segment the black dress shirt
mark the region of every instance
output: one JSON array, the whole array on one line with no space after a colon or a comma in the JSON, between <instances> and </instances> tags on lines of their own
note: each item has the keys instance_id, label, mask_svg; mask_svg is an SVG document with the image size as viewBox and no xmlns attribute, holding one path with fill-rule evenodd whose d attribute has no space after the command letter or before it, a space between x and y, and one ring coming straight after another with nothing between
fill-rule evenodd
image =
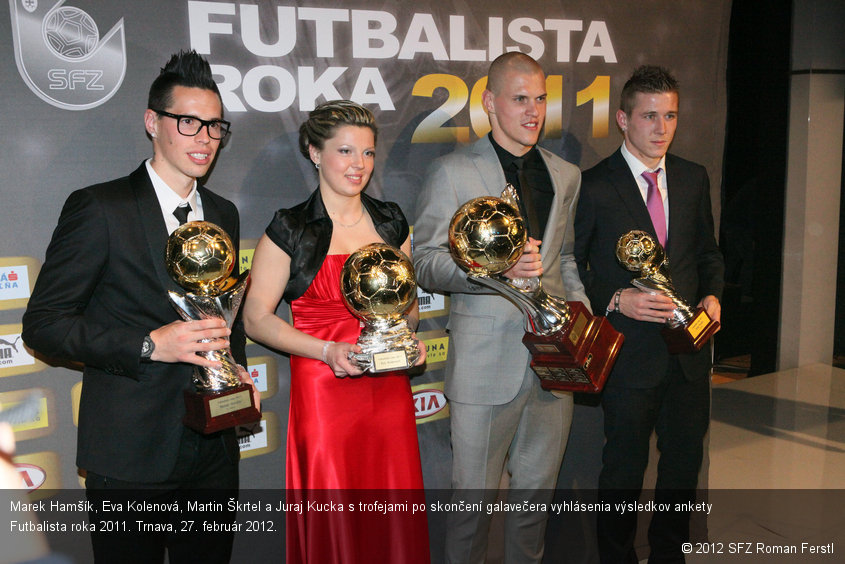
<instances>
[{"instance_id":1,"label":"black dress shirt","mask_svg":"<svg viewBox=\"0 0 845 564\"><path fill-rule=\"evenodd\" d=\"M521 212L526 221L530 236L542 240L547 225L554 195L554 190L548 170L537 148L533 146L525 155L518 157L512 154L503 148L488 134L489 139L496 152L502 166L507 182L513 185L520 198ZM518 171L521 166L523 170L523 177L531 190L530 197L536 216L538 226L537 233L533 233L529 225L529 212L525 207L526 199L523 193L524 188L521 184Z\"/></svg>"}]
</instances>

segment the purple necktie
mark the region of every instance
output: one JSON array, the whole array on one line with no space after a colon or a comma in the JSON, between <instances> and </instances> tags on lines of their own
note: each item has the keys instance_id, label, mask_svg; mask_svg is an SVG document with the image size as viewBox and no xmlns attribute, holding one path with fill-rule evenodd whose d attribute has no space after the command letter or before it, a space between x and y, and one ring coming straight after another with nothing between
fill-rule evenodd
<instances>
[{"instance_id":1,"label":"purple necktie","mask_svg":"<svg viewBox=\"0 0 845 564\"><path fill-rule=\"evenodd\" d=\"M657 181L658 176L661 169L658 169L654 172L643 172L642 175L645 179L648 185L646 204L660 244L665 248L666 242L666 218L662 199L658 188Z\"/></svg>"}]
</instances>

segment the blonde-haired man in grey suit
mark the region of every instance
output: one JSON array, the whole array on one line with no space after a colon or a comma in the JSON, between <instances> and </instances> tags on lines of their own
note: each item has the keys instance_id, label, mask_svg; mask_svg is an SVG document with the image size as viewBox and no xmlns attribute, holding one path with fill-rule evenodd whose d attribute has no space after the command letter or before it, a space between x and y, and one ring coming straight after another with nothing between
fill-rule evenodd
<instances>
[{"instance_id":1,"label":"blonde-haired man in grey suit","mask_svg":"<svg viewBox=\"0 0 845 564\"><path fill-rule=\"evenodd\" d=\"M446 562L463 563L485 562L490 517L484 507L494 501L506 461L510 479L509 502L550 502L567 441L573 406L572 395L556 396L543 390L529 366L529 353L522 343L523 315L509 300L467 280L466 275L450 257L447 234L449 219L462 204L473 198L487 195L500 196L507 183L514 184L520 196L529 231L529 241L519 262L503 274L510 278L540 276L549 294L588 303L573 256L573 220L580 184L580 170L536 144L543 128L546 109L545 73L535 60L524 54L513 52L498 57L491 65L482 101L493 129L489 135L433 162L418 200L415 227L415 266L419 284L427 290L451 294L450 341L445 388L451 406L452 482L454 501L484 501L481 511L450 512L447 523ZM542 557L547 511L509 512L505 518L505 562L539 562Z\"/></svg>"}]
</instances>

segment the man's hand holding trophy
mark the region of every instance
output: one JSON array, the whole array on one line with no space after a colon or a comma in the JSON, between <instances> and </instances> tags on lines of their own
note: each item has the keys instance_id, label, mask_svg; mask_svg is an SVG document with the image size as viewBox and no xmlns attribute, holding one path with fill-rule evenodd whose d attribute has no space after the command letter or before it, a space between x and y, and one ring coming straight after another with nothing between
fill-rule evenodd
<instances>
[{"instance_id":1,"label":"man's hand holding trophy","mask_svg":"<svg viewBox=\"0 0 845 564\"><path fill-rule=\"evenodd\" d=\"M247 270L236 277L231 276L236 260L234 245L224 230L212 223L201 220L180 225L168 238L165 257L167 269L171 276L187 293L168 292L171 302L181 317L187 321L221 317L231 329L240 307L250 274ZM210 433L238 425L256 422L261 418L251 386L241 381L239 370L229 348L197 353L220 364L220 368L196 367L194 371L195 391L184 391L186 413L184 424L202 433Z\"/></svg>"},{"instance_id":2,"label":"man's hand holding trophy","mask_svg":"<svg viewBox=\"0 0 845 564\"><path fill-rule=\"evenodd\" d=\"M616 249L617 259L622 266L641 275L632 281L633 285L645 293L662 294L670 298L676 307L665 323L662 334L670 353L674 354L695 352L701 349L720 328L720 321L712 320L703 307L693 308L676 292L670 276L668 259L662 246L646 231L632 230L618 239Z\"/></svg>"},{"instance_id":3,"label":"man's hand holding trophy","mask_svg":"<svg viewBox=\"0 0 845 564\"><path fill-rule=\"evenodd\" d=\"M527 240L525 225L516 205L514 190L509 185L501 198L486 196L473 199L459 208L450 222L449 243L452 257L467 273L468 278L503 295L515 304L523 313L525 333L522 341L532 354L531 367L540 379L543 389L597 393L602 389L624 339L603 317L593 316L582 302L568 301L545 293L540 277L509 279L501 275L519 260Z\"/></svg>"}]
</instances>

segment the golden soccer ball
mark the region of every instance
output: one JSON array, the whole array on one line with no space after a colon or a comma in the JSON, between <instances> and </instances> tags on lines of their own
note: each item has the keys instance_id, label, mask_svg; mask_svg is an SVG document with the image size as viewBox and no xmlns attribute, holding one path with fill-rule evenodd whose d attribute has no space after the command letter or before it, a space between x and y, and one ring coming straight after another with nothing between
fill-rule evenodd
<instances>
[{"instance_id":1,"label":"golden soccer ball","mask_svg":"<svg viewBox=\"0 0 845 564\"><path fill-rule=\"evenodd\" d=\"M483 196L469 201L462 205L452 217L449 228L449 242L451 255L457 264L472 274L486 276L504 272L513 266L519 259L523 252L523 248L527 241L527 234L524 222L518 211L511 205L500 198L489 196Z\"/></svg>"},{"instance_id":2,"label":"golden soccer ball","mask_svg":"<svg viewBox=\"0 0 845 564\"><path fill-rule=\"evenodd\" d=\"M349 309L360 318L371 321L379 319L397 319L408 310L416 296L415 272L411 260L401 250L383 243L374 243L361 248L347 258L341 271L341 292L344 300Z\"/></svg>"},{"instance_id":3,"label":"golden soccer ball","mask_svg":"<svg viewBox=\"0 0 845 564\"><path fill-rule=\"evenodd\" d=\"M168 239L166 247L166 263L169 274L179 285L187 290L204 295L216 295L222 290L234 267L236 259L234 246L229 236L221 227L207 221L193 221L185 224L176 229Z\"/></svg>"}]
</instances>

